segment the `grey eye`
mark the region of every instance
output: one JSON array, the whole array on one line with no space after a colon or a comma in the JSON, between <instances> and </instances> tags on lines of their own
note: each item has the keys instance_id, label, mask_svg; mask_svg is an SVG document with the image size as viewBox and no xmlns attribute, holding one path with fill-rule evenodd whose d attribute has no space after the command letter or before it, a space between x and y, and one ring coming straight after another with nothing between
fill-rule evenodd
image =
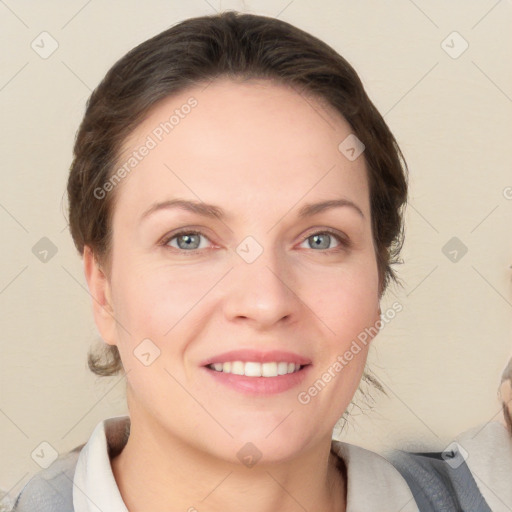
<instances>
[{"instance_id":1,"label":"grey eye","mask_svg":"<svg viewBox=\"0 0 512 512\"><path fill-rule=\"evenodd\" d=\"M178 244L179 248L197 249L200 244L200 235L194 234L184 234L186 235L181 235L177 237Z\"/></svg>"},{"instance_id":2,"label":"grey eye","mask_svg":"<svg viewBox=\"0 0 512 512\"><path fill-rule=\"evenodd\" d=\"M318 248L324 250L329 248L331 240L333 237L333 235L326 233L320 233L309 236L306 241L310 242L310 246L314 248Z\"/></svg>"},{"instance_id":3,"label":"grey eye","mask_svg":"<svg viewBox=\"0 0 512 512\"><path fill-rule=\"evenodd\" d=\"M177 249L188 251L192 251L201 248L201 236L206 240L208 239L201 233L192 231L185 231L176 234L167 240L166 244ZM172 242L176 241L176 245Z\"/></svg>"}]
</instances>

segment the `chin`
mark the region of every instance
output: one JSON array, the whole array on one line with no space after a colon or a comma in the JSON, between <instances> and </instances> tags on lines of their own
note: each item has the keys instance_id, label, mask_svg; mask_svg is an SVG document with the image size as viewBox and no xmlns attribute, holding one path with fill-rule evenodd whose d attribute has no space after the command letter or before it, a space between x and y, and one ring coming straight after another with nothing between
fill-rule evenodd
<instances>
[{"instance_id":1,"label":"chin","mask_svg":"<svg viewBox=\"0 0 512 512\"><path fill-rule=\"evenodd\" d=\"M285 420L282 424L275 422L269 428L269 423L264 423L257 426L253 424L248 426L240 431L240 425L237 432L233 432L234 438L229 441L236 456L239 460L247 454L258 458L259 462L274 463L283 462L293 458L306 448L309 443L313 442L318 435L318 429L314 429L316 433L309 436L303 429L298 428L297 422L290 421L292 414L290 418Z\"/></svg>"}]
</instances>

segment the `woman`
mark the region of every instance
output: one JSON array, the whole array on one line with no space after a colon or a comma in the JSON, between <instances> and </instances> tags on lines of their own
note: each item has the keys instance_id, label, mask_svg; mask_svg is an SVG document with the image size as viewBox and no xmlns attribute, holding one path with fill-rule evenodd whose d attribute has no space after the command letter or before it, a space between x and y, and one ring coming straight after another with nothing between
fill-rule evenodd
<instances>
[{"instance_id":1,"label":"woman","mask_svg":"<svg viewBox=\"0 0 512 512\"><path fill-rule=\"evenodd\" d=\"M405 480L388 461L362 448L332 440L333 428L348 406L364 374L367 350L380 324L380 300L394 273L391 267L402 243L402 214L407 192L406 165L393 136L367 95L354 69L329 46L295 27L275 19L229 12L214 16L189 19L139 45L117 62L92 94L77 136L68 184L71 235L83 260L97 327L108 349L103 355L90 354L89 367L99 375L125 374L129 417L110 418L98 424L87 444L64 456L25 487L14 510L136 511L205 510L413 511L418 509Z\"/></svg>"}]
</instances>

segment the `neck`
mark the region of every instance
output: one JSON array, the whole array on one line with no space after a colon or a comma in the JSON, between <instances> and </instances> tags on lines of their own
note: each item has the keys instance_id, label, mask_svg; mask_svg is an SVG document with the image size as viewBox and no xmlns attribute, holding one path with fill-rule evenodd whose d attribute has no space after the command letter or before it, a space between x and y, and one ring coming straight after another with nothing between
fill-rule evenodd
<instances>
[{"instance_id":1,"label":"neck","mask_svg":"<svg viewBox=\"0 0 512 512\"><path fill-rule=\"evenodd\" d=\"M142 427L132 423L129 440L123 450L111 460L113 473L124 501L130 512L140 512L148 510L155 512L185 511L196 512L226 512L243 510L247 512L300 512L318 510L333 512L344 512L346 499L345 478L343 474L343 461L330 452L330 439L295 458L281 463L264 464L259 462L251 468L216 458L171 436L167 431L164 439L157 428Z\"/></svg>"}]
</instances>

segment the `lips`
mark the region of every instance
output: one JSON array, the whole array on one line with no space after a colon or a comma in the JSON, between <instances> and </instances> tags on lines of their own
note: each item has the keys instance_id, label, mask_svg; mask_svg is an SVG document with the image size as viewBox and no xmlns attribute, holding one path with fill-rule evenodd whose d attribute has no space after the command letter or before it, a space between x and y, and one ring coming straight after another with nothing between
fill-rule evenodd
<instances>
[{"instance_id":1,"label":"lips","mask_svg":"<svg viewBox=\"0 0 512 512\"><path fill-rule=\"evenodd\" d=\"M298 386L303 382L312 366L311 360L296 353L276 350L264 352L255 350L238 350L224 353L210 358L202 362L201 366L205 369L209 378L240 393L247 393L253 395L269 395L283 392Z\"/></svg>"}]
</instances>

